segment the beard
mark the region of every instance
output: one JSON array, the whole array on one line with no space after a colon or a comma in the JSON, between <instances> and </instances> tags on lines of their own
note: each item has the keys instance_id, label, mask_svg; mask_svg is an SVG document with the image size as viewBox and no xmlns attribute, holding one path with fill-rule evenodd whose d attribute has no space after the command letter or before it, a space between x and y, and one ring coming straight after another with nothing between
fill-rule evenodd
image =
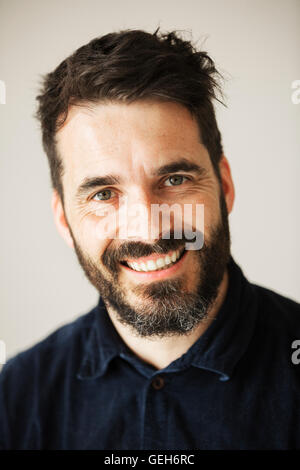
<instances>
[{"instance_id":1,"label":"beard","mask_svg":"<svg viewBox=\"0 0 300 470\"><path fill-rule=\"evenodd\" d=\"M199 272L193 292L188 292L186 288L187 281L184 274L174 279L161 280L145 284L139 284L131 289L136 299L132 306L127 297L128 288L121 286L119 278L121 270L120 262L127 258L137 258L157 253L166 254L171 250L175 250L184 246L185 242L191 243L190 239L185 239L184 234L180 240L171 235L171 239L160 239L156 244L145 244L141 242L124 242L121 246L114 248L110 246L106 249L101 258L102 264L106 268L107 274L91 259L77 243L70 227L70 232L73 239L75 251L79 262L88 279L98 291L106 306L111 308L116 313L118 321L132 329L133 334L142 337L163 337L177 335L185 335L189 333L208 317L209 312L217 297L219 290L230 256L230 237L227 208L221 187L220 205L221 213L221 219L217 225L211 229L210 240L204 243L202 248L195 252L195 263L198 267Z\"/></svg>"}]
</instances>

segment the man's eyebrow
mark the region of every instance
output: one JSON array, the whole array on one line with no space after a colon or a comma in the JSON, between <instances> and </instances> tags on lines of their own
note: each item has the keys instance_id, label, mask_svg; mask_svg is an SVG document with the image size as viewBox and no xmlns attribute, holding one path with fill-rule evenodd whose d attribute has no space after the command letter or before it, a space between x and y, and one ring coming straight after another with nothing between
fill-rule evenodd
<instances>
[{"instance_id":1,"label":"man's eyebrow","mask_svg":"<svg viewBox=\"0 0 300 470\"><path fill-rule=\"evenodd\" d=\"M161 176L182 171L188 172L192 172L196 173L200 176L203 176L207 174L207 169L204 167L188 160L184 158L183 159L164 165L157 169L154 173L154 175L159 176Z\"/></svg>"},{"instance_id":2,"label":"man's eyebrow","mask_svg":"<svg viewBox=\"0 0 300 470\"><path fill-rule=\"evenodd\" d=\"M104 186L120 184L121 180L118 176L112 175L104 175L106 176L90 177L85 178L78 188L76 194L77 198L85 194L91 190L97 187Z\"/></svg>"},{"instance_id":3,"label":"man's eyebrow","mask_svg":"<svg viewBox=\"0 0 300 470\"><path fill-rule=\"evenodd\" d=\"M163 176L172 173L181 172L179 171L192 172L199 174L197 175L204 176L208 171L203 167L197 164L186 159L181 159L164 165L153 171L152 176ZM80 197L87 193L91 190L98 187L121 184L122 180L120 176L110 174L105 176L89 177L85 178L78 188L76 194L77 197Z\"/></svg>"}]
</instances>

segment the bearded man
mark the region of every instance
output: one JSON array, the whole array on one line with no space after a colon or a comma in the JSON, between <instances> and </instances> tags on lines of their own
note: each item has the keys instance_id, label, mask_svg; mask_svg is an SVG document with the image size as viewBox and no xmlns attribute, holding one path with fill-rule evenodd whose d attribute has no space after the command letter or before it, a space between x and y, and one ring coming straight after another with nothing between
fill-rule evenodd
<instances>
[{"instance_id":1,"label":"bearded man","mask_svg":"<svg viewBox=\"0 0 300 470\"><path fill-rule=\"evenodd\" d=\"M44 148L49 161L53 188L52 208L57 229L69 246L73 248L87 277L99 293L99 303L92 311L56 331L42 341L8 361L0 376L0 446L4 449L145 449L153 450L202 449L277 449L300 448L298 368L292 360L293 342L299 336L300 305L274 292L250 283L231 255L228 216L234 204L234 188L228 161L224 155L213 103L219 96L219 75L211 58L174 32L166 34L127 30L98 37L80 48L44 78L37 115L41 124ZM158 207L158 217L152 217Z\"/></svg>"}]
</instances>

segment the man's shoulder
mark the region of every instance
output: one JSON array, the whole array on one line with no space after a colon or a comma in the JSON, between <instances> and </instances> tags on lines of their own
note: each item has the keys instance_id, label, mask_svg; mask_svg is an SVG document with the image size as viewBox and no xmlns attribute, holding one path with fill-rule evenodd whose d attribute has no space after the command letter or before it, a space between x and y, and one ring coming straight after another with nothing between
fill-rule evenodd
<instances>
[{"instance_id":1,"label":"man's shoulder","mask_svg":"<svg viewBox=\"0 0 300 470\"><path fill-rule=\"evenodd\" d=\"M250 283L252 289L255 294L257 301L258 320L260 324L278 329L283 328L300 334L300 303L284 295L277 292L276 291L254 283Z\"/></svg>"},{"instance_id":2,"label":"man's shoulder","mask_svg":"<svg viewBox=\"0 0 300 470\"><path fill-rule=\"evenodd\" d=\"M88 312L77 317L72 321L57 328L41 340L36 343L32 346L20 352L9 358L3 366L0 376L4 373L9 373L11 371L16 372L26 366L31 366L25 369L28 371L32 371L38 367L53 364L58 366L59 362L63 362L67 360L68 356L76 351L76 355L80 355L81 349L86 344L90 331L95 319L96 311L96 306Z\"/></svg>"}]
</instances>

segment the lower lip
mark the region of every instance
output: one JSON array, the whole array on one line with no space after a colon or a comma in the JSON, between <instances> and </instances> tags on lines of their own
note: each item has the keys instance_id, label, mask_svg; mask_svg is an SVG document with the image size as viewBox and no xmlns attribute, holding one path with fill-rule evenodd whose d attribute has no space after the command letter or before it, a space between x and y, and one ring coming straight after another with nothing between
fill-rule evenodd
<instances>
[{"instance_id":1,"label":"lower lip","mask_svg":"<svg viewBox=\"0 0 300 470\"><path fill-rule=\"evenodd\" d=\"M150 281L160 279L167 277L168 277L174 274L180 269L186 258L188 252L186 250L185 252L179 261L168 268L156 271L142 272L133 270L126 266L122 265L121 266L129 273L139 280L144 281Z\"/></svg>"}]
</instances>

